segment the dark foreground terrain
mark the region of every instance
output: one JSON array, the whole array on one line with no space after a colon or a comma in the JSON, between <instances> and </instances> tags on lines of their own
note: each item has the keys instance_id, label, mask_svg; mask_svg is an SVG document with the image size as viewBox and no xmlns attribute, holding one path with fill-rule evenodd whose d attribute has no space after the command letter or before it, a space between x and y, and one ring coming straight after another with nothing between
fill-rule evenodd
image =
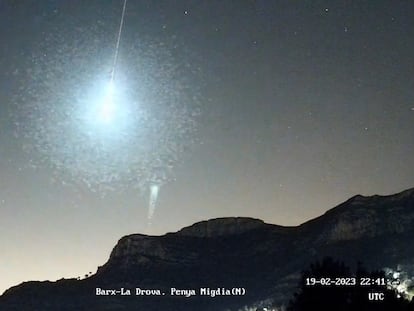
<instances>
[{"instance_id":1,"label":"dark foreground terrain","mask_svg":"<svg viewBox=\"0 0 414 311\"><path fill-rule=\"evenodd\" d=\"M260 220L248 218L224 218L205 221L162 236L150 236L135 234L123 237L113 249L109 259L95 274L83 280L65 279L54 282L27 282L11 288L0 297L0 310L32 310L101 310L185 311L190 310L254 310L261 305L286 305L297 289L301 271L310 264L326 256L330 256L353 267L360 261L370 269L382 269L386 267L400 270L414 277L414 188L394 195L365 197L355 196L319 217L296 227L285 227L267 224Z\"/></svg>"}]
</instances>

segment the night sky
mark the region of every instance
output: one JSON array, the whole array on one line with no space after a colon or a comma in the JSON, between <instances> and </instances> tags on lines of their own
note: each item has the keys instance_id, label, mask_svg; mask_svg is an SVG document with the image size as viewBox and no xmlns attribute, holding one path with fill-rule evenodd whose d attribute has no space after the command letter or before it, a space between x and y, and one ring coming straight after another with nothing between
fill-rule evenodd
<instances>
[{"instance_id":1,"label":"night sky","mask_svg":"<svg viewBox=\"0 0 414 311\"><path fill-rule=\"evenodd\" d=\"M297 225L317 216L354 195L391 194L414 186L414 1L128 1L116 69L116 118L107 124L101 123L92 111L104 98L102 90L111 72L123 1L37 0L0 0L0 292L25 280L40 280L82 276L105 262L118 239L130 233L165 234L204 219L231 216L250 216L279 225ZM149 188L155 184L160 188L154 216L148 221Z\"/></svg>"}]
</instances>

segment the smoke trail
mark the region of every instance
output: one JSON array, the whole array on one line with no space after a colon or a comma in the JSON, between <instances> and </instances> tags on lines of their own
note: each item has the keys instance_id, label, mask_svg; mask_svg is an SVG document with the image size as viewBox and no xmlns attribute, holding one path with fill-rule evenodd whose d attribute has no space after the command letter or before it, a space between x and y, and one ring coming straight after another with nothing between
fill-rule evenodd
<instances>
[{"instance_id":1,"label":"smoke trail","mask_svg":"<svg viewBox=\"0 0 414 311\"><path fill-rule=\"evenodd\" d=\"M159 185L153 184L150 187L149 209L148 212L148 220L150 224L155 211L156 203L159 191Z\"/></svg>"}]
</instances>

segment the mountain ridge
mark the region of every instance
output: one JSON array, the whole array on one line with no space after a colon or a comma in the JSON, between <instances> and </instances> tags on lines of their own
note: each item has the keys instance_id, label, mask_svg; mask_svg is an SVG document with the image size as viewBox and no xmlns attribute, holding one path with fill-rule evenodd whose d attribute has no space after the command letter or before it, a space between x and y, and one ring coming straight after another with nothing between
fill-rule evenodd
<instances>
[{"instance_id":1,"label":"mountain ridge","mask_svg":"<svg viewBox=\"0 0 414 311\"><path fill-rule=\"evenodd\" d=\"M145 310L160 310L151 306L157 298L157 306L173 310L230 310L237 310L247 305L258 305L265 300L281 305L286 304L298 282L299 273L310 263L324 256L331 256L352 264L360 260L373 269L401 265L414 268L414 248L409 237L414 236L414 187L396 194L384 196L355 196L317 217L298 226L286 227L266 223L260 219L245 217L227 217L198 222L175 232L157 236L133 234L122 237L114 247L107 262L92 276L83 280L64 280L46 283L24 283L7 290L0 298L0 309L5 306L16 306L16 310L29 310L27 305L21 303L19 297L35 296L34 301L42 306L43 310L52 310L44 305L54 305L43 291L42 287L58 292L57 296L70 306L66 310L95 310L134 310L134 301L130 299L110 298L118 307L103 309L103 301L93 295L93 289L99 287L134 287L157 288L167 293L172 288L224 287L244 286L249 289L246 296L221 298L213 301L198 297L188 300L181 300L176 297L150 297L138 301ZM64 287L76 293L70 301L66 295ZM82 308L82 301L88 306Z\"/></svg>"}]
</instances>

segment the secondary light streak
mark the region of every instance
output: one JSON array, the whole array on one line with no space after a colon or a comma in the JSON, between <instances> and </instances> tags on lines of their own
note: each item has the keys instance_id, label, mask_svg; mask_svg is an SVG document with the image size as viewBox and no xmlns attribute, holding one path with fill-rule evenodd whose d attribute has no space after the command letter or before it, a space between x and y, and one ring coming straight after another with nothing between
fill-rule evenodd
<instances>
[{"instance_id":1,"label":"secondary light streak","mask_svg":"<svg viewBox=\"0 0 414 311\"><path fill-rule=\"evenodd\" d=\"M149 201L148 220L149 224L151 224L151 221L153 217L155 211L156 205L157 200L159 192L159 186L155 184L154 184L150 186L150 196Z\"/></svg>"}]
</instances>

